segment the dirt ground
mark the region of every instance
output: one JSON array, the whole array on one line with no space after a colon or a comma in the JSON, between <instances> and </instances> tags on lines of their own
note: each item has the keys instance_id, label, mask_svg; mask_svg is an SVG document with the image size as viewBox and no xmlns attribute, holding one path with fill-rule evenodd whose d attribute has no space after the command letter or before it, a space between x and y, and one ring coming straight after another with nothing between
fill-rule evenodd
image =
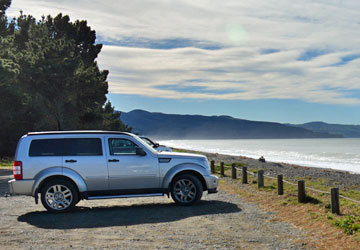
<instances>
[{"instance_id":1,"label":"dirt ground","mask_svg":"<svg viewBox=\"0 0 360 250\"><path fill-rule=\"evenodd\" d=\"M208 195L205 191L201 203L191 207L179 207L166 197L81 201L73 212L62 214L48 214L41 204L36 205L33 198L23 196L5 197L8 191L7 180L11 178L11 171L0 169L0 249L141 249L269 249L314 249L306 243L305 232L291 225L276 221L274 214L259 209L256 205L244 202L241 197L223 192Z\"/></svg>"}]
</instances>

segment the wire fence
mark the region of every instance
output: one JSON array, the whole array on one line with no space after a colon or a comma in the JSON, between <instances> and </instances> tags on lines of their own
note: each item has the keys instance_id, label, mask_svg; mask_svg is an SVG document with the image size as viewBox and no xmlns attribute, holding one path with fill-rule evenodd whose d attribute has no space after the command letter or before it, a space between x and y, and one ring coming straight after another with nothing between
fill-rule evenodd
<instances>
[{"instance_id":1,"label":"wire fence","mask_svg":"<svg viewBox=\"0 0 360 250\"><path fill-rule=\"evenodd\" d=\"M339 197L340 197L347 200L360 204L360 201L349 198L342 195L339 195Z\"/></svg>"},{"instance_id":2,"label":"wire fence","mask_svg":"<svg viewBox=\"0 0 360 250\"><path fill-rule=\"evenodd\" d=\"M305 189L324 194L331 195L331 192L325 191L324 191L317 189L309 187L305 187ZM339 197L344 198L342 199L348 200L352 202L360 204L360 201L353 199L350 198L343 195L339 195ZM283 180L282 181L290 185L295 186L299 186L297 185L299 184L295 183L289 181ZM271 179L277 180L277 178L269 175L262 175L265 177ZM257 175L259 174L251 172L247 170L246 172L251 175L255 176L259 176ZM242 171L242 169L238 167L235 167L236 170Z\"/></svg>"}]
</instances>

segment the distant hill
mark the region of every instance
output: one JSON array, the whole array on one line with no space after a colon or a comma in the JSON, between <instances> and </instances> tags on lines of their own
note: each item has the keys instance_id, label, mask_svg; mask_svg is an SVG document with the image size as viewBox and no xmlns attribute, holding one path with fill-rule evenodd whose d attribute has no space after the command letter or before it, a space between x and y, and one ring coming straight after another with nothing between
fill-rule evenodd
<instances>
[{"instance_id":1,"label":"distant hill","mask_svg":"<svg viewBox=\"0 0 360 250\"><path fill-rule=\"evenodd\" d=\"M305 128L290 126L278 123L252 121L234 118L230 116L212 116L190 115L181 115L158 113L153 113L142 110L134 110L130 112L122 112L121 119L124 123L132 127L134 133L145 135L161 139L248 139L292 138L326 138L343 137L338 135L332 135L328 133L323 133L313 132Z\"/></svg>"},{"instance_id":2,"label":"distant hill","mask_svg":"<svg viewBox=\"0 0 360 250\"><path fill-rule=\"evenodd\" d=\"M293 126L303 128L310 130L314 132L327 133L333 134L340 135L347 138L360 138L360 125L348 125L330 124L322 122L311 122L309 123L301 124L297 125L293 125Z\"/></svg>"}]
</instances>

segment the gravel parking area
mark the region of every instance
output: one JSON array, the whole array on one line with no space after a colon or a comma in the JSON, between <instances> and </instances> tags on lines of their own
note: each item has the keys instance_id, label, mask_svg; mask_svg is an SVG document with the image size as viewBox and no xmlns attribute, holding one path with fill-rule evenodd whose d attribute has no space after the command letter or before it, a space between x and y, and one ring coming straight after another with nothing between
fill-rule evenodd
<instances>
[{"instance_id":1,"label":"gravel parking area","mask_svg":"<svg viewBox=\"0 0 360 250\"><path fill-rule=\"evenodd\" d=\"M11 171L0 170L0 249L7 249L138 249L280 249L313 249L306 241L305 233L291 225L276 221L276 215L262 210L255 205L244 202L240 197L220 191L219 193L210 195L204 194L202 201L197 205L190 207L179 207L166 197L81 201L73 212L65 214L48 214L41 204L36 205L33 198L24 196L4 197L7 191L7 181L10 177Z\"/></svg>"}]
</instances>

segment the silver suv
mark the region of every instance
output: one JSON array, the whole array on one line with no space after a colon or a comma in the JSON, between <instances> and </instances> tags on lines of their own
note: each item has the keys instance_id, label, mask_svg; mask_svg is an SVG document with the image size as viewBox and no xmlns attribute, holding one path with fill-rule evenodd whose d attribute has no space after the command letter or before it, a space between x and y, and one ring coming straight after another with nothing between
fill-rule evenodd
<instances>
[{"instance_id":1,"label":"silver suv","mask_svg":"<svg viewBox=\"0 0 360 250\"><path fill-rule=\"evenodd\" d=\"M201 199L202 193L206 190L210 193L216 193L218 178L210 173L208 161L205 156L193 154L168 152L158 152L134 134L120 132L98 131L62 131L60 132L35 132L24 135L19 141L15 155L14 168L14 179L9 181L10 190L12 194L16 194L33 196L38 204L38 194L41 193L41 202L48 211L55 212L62 212L69 211L82 199L101 199L134 197L171 195L177 205L192 205Z\"/></svg>"}]
</instances>

